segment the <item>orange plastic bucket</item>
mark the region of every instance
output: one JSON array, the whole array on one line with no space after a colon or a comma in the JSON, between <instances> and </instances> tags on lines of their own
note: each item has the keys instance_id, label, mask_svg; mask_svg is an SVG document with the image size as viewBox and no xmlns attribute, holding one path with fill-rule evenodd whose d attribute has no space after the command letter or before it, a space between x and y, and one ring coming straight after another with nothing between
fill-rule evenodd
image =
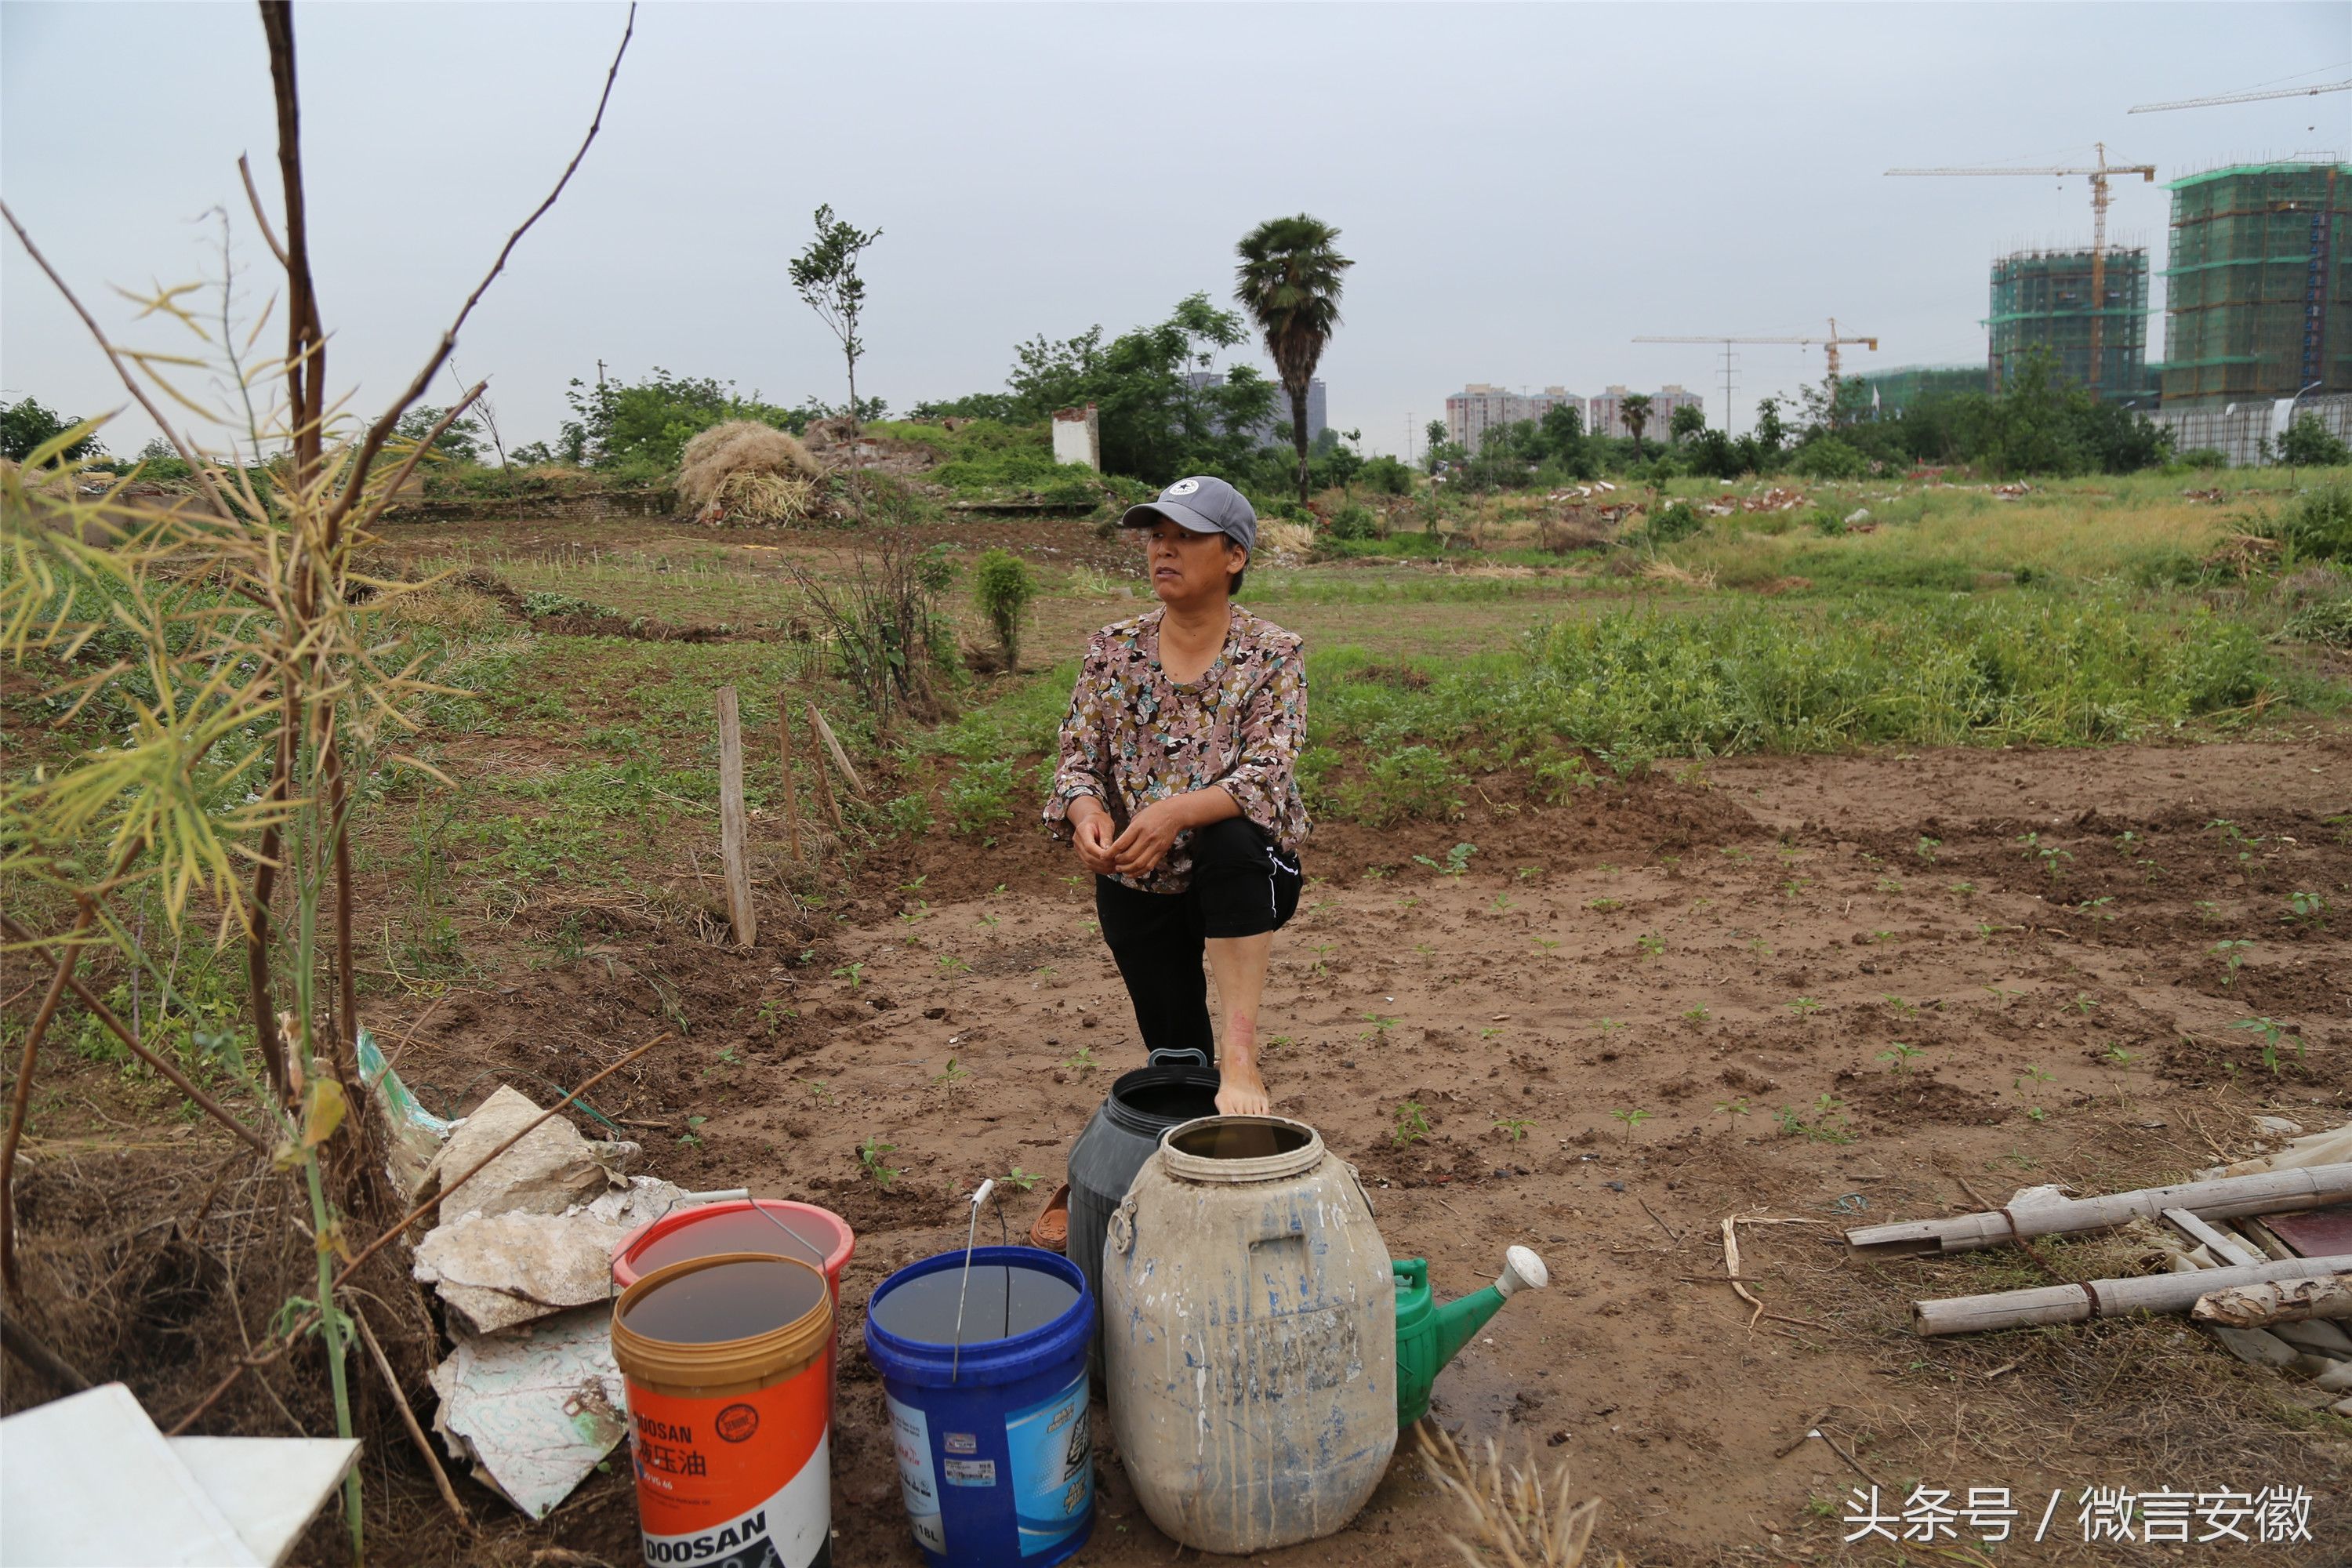
<instances>
[{"instance_id":1,"label":"orange plastic bucket","mask_svg":"<svg viewBox=\"0 0 2352 1568\"><path fill-rule=\"evenodd\" d=\"M834 1306L826 1278L815 1265L775 1256L725 1254L680 1261L644 1276L622 1293L614 1307L611 1342L625 1384L645 1558L647 1564L781 1563L782 1568L810 1568L830 1562L829 1422Z\"/></svg>"},{"instance_id":2,"label":"orange plastic bucket","mask_svg":"<svg viewBox=\"0 0 2352 1568\"><path fill-rule=\"evenodd\" d=\"M731 1199L679 1207L633 1232L614 1250L613 1270L616 1287L625 1290L641 1276L690 1258L736 1252L768 1253L822 1264L838 1305L840 1274L855 1252L856 1236L846 1222L831 1211L811 1205L778 1199Z\"/></svg>"}]
</instances>

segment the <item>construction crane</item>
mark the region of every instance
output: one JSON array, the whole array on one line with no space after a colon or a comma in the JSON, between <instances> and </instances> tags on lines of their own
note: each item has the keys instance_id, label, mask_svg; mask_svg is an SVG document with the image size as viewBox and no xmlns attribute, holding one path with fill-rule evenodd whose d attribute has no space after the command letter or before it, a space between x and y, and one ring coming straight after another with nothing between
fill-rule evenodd
<instances>
[{"instance_id":1,"label":"construction crane","mask_svg":"<svg viewBox=\"0 0 2352 1568\"><path fill-rule=\"evenodd\" d=\"M1890 176L1974 176L1988 175L2087 176L2090 181L2095 218L2092 257L2092 300L2088 386L2095 396L2100 384L2105 291L2105 232L2110 175L2141 174L2146 184L2154 182L2157 173L2155 164L2111 164L2106 161L2104 142L2095 143L2097 163L2088 167L2005 167L1895 168L1884 172Z\"/></svg>"},{"instance_id":2,"label":"construction crane","mask_svg":"<svg viewBox=\"0 0 2352 1568\"><path fill-rule=\"evenodd\" d=\"M1860 344L1875 353L1878 345L1876 337L1842 333L1834 318L1828 319L1828 336L1759 336L1717 334L1675 336L1642 335L1631 340L1638 343L1720 343L1725 353L1725 402L1726 435L1731 434L1731 350L1734 344L1786 344L1804 346L1823 346L1831 386L1832 411L1834 416L1835 384L1839 376L1841 345Z\"/></svg>"},{"instance_id":3,"label":"construction crane","mask_svg":"<svg viewBox=\"0 0 2352 1568\"><path fill-rule=\"evenodd\" d=\"M2293 97L2315 96L2352 89L2352 79L2316 86L2258 89L2180 100L2148 103L2131 107L2128 112L2133 114L2179 110Z\"/></svg>"}]
</instances>

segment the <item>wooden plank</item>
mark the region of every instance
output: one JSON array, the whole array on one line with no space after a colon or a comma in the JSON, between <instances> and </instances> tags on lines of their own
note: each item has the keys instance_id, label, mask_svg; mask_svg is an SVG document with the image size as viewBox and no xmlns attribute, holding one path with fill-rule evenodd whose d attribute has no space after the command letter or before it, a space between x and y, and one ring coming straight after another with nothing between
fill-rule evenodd
<instances>
[{"instance_id":1,"label":"wooden plank","mask_svg":"<svg viewBox=\"0 0 2352 1568\"><path fill-rule=\"evenodd\" d=\"M1923 1337L2121 1316L2136 1311L2185 1313L2206 1293L2234 1286L2301 1279L2352 1271L2352 1256L2183 1272L1914 1302L1912 1311L1914 1331Z\"/></svg>"},{"instance_id":2,"label":"wooden plank","mask_svg":"<svg viewBox=\"0 0 2352 1568\"><path fill-rule=\"evenodd\" d=\"M789 695L779 693L779 728L782 792L789 854L795 867L802 863L802 851L799 833Z\"/></svg>"},{"instance_id":3,"label":"wooden plank","mask_svg":"<svg viewBox=\"0 0 2352 1568\"><path fill-rule=\"evenodd\" d=\"M747 858L747 826L744 793L742 745L737 690L732 685L719 688L717 693L720 746L720 809L724 872L730 915L738 945L747 949L756 944L756 918L752 904Z\"/></svg>"},{"instance_id":4,"label":"wooden plank","mask_svg":"<svg viewBox=\"0 0 2352 1568\"><path fill-rule=\"evenodd\" d=\"M814 770L822 807L830 825L836 836L842 833L845 825L821 754ZM830 734L815 705L812 702L807 709L811 723L812 733L823 738Z\"/></svg>"},{"instance_id":5,"label":"wooden plank","mask_svg":"<svg viewBox=\"0 0 2352 1568\"><path fill-rule=\"evenodd\" d=\"M813 702L809 708L813 728L853 793L859 800L870 803L871 797L831 727Z\"/></svg>"},{"instance_id":6,"label":"wooden plank","mask_svg":"<svg viewBox=\"0 0 2352 1568\"><path fill-rule=\"evenodd\" d=\"M2352 1200L2352 1162L2177 1184L2075 1200L2055 1199L2011 1205L2007 1210L1861 1228L1847 1232L1848 1246L1856 1252L1884 1256L1947 1253L1983 1248L2021 1239L2110 1228L2137 1218L2157 1220L2167 1208L2179 1208L2208 1219L2231 1218L2320 1207Z\"/></svg>"},{"instance_id":7,"label":"wooden plank","mask_svg":"<svg viewBox=\"0 0 2352 1568\"><path fill-rule=\"evenodd\" d=\"M2262 1254L2241 1240L2222 1233L2198 1216L2183 1209L2172 1208L2163 1211L2162 1219L2192 1243L2206 1247L2219 1264L2252 1268L2265 1260Z\"/></svg>"}]
</instances>

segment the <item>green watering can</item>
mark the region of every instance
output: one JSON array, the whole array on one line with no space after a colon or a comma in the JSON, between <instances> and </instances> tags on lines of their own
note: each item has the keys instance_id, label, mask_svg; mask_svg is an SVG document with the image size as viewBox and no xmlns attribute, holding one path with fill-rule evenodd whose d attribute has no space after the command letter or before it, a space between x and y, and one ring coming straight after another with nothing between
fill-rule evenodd
<instances>
[{"instance_id":1,"label":"green watering can","mask_svg":"<svg viewBox=\"0 0 2352 1568\"><path fill-rule=\"evenodd\" d=\"M1402 1429L1425 1415L1435 1377L1516 1291L1524 1289L1541 1289L1549 1284L1548 1269L1538 1255L1524 1246L1513 1246L1507 1249L1505 1269L1493 1284L1443 1305L1433 1303L1425 1258L1412 1258L1392 1262L1396 1296L1397 1346L1396 1374L1398 1421Z\"/></svg>"}]
</instances>

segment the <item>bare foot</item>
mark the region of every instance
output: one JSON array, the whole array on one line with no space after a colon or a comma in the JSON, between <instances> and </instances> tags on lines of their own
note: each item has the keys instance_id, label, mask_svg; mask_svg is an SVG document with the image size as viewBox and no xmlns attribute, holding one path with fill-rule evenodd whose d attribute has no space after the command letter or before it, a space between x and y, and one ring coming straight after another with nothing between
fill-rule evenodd
<instances>
[{"instance_id":1,"label":"bare foot","mask_svg":"<svg viewBox=\"0 0 2352 1568\"><path fill-rule=\"evenodd\" d=\"M1220 1087L1214 1098L1219 1113L1228 1115L1268 1115L1271 1110L1270 1099L1262 1078L1254 1062L1230 1060L1220 1063Z\"/></svg>"}]
</instances>

